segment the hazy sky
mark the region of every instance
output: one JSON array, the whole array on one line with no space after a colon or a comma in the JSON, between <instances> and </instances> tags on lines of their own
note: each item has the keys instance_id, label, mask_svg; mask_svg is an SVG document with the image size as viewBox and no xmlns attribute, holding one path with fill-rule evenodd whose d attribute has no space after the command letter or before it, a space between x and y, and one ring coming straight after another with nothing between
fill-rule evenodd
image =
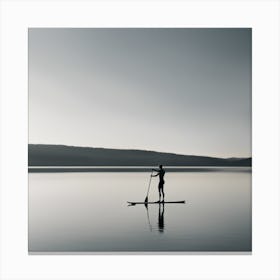
<instances>
[{"instance_id":1,"label":"hazy sky","mask_svg":"<svg viewBox=\"0 0 280 280\"><path fill-rule=\"evenodd\" d=\"M29 29L29 143L56 144L112 148L143 149L186 154L226 157L244 157L251 156L251 29L92 29L39 29Z\"/></svg>"}]
</instances>

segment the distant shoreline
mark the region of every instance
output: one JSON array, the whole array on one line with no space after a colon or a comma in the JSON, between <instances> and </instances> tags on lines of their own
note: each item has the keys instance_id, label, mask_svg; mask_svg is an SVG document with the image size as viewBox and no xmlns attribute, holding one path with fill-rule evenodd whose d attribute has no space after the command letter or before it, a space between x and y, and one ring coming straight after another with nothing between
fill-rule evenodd
<instances>
[{"instance_id":1,"label":"distant shoreline","mask_svg":"<svg viewBox=\"0 0 280 280\"><path fill-rule=\"evenodd\" d=\"M28 144L28 166L39 166L61 167L59 166L70 167L76 166L91 167L97 166L104 167L124 167L133 166L137 167L157 166L161 164L166 167L174 166L189 167L197 166L206 167L230 166L235 167L247 166L248 167L252 165L252 158L218 158L205 156L183 155L176 154L142 150L126 150L116 149L94 148L77 147L58 145L40 145Z\"/></svg>"},{"instance_id":2,"label":"distant shoreline","mask_svg":"<svg viewBox=\"0 0 280 280\"><path fill-rule=\"evenodd\" d=\"M28 173L54 173L75 172L151 172L154 167L146 166L104 166L28 166ZM173 166L175 167L170 166L165 168L166 172L222 172L220 171L229 172L251 172L252 168L247 166L243 167L237 166L187 166L183 167Z\"/></svg>"}]
</instances>

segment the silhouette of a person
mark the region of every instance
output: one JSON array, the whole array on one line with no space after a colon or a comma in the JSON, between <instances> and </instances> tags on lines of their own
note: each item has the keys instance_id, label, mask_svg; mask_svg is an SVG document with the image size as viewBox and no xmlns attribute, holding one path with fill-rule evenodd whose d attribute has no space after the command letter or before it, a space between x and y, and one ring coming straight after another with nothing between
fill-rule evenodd
<instances>
[{"instance_id":1,"label":"silhouette of a person","mask_svg":"<svg viewBox=\"0 0 280 280\"><path fill-rule=\"evenodd\" d=\"M163 233L164 231L164 204L159 204L158 220L158 228L159 232Z\"/></svg>"},{"instance_id":2,"label":"silhouette of a person","mask_svg":"<svg viewBox=\"0 0 280 280\"><path fill-rule=\"evenodd\" d=\"M157 172L157 174L153 175L150 176L154 177L159 176L159 182L158 186L159 196L159 203L161 200L161 193L163 197L162 203L163 201L164 203L164 196L165 198L164 189L164 183L165 183L164 179L165 171L162 166L163 165L159 165L159 169L152 169L152 170Z\"/></svg>"}]
</instances>

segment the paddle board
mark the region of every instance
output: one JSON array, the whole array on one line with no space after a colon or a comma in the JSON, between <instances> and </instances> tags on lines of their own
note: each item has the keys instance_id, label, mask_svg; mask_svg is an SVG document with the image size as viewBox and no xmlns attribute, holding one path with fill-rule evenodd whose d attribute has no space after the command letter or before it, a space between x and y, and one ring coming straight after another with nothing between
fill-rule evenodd
<instances>
[{"instance_id":1,"label":"paddle board","mask_svg":"<svg viewBox=\"0 0 280 280\"><path fill-rule=\"evenodd\" d=\"M174 204L185 203L185 200L181 200L183 201L172 201L156 202L133 202L127 201L127 203L131 204L135 204L133 205L138 204L172 204L172 203Z\"/></svg>"}]
</instances>

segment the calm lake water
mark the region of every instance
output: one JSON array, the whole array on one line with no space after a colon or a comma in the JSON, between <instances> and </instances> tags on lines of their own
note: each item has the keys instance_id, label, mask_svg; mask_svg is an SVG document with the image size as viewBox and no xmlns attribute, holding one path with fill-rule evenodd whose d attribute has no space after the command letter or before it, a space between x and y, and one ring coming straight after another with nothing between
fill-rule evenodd
<instances>
[{"instance_id":1,"label":"calm lake water","mask_svg":"<svg viewBox=\"0 0 280 280\"><path fill-rule=\"evenodd\" d=\"M172 251L201 252L234 252L251 251L251 168L200 169L181 172L167 172L165 176L165 200L186 200L186 204L149 205L147 210L144 205L128 206L127 201L144 201L149 181L150 172L59 172L29 173L29 251L34 253L39 252L140 252L168 252ZM149 201L158 200L157 186L159 178L153 178L149 197Z\"/></svg>"}]
</instances>

